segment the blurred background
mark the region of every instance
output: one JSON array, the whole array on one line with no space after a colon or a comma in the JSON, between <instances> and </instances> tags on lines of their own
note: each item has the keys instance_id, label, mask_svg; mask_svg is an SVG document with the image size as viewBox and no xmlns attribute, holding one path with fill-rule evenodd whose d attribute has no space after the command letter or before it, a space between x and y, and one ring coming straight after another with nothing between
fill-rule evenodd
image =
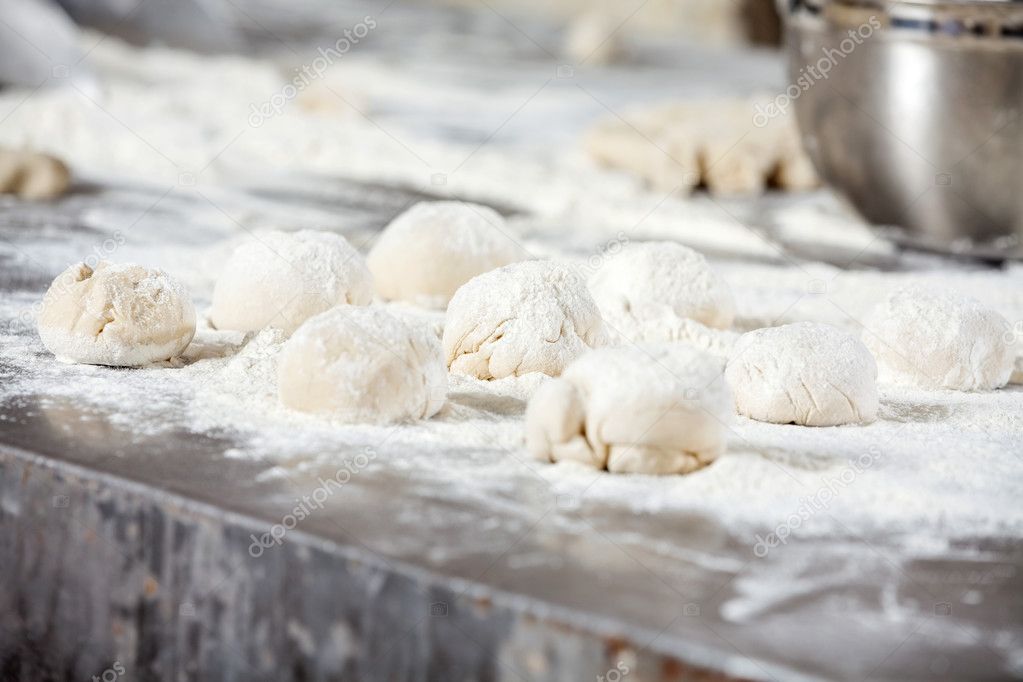
<instances>
[{"instance_id":1,"label":"blurred background","mask_svg":"<svg viewBox=\"0 0 1023 682\"><path fill-rule=\"evenodd\" d=\"M757 136L751 111L695 114L714 134L708 161L646 127L633 134L617 159L601 158L584 144L593 127L610 120L632 127L633 114L681 102L720 102L782 92L786 83L778 17L770 0L637 0L630 2L459 0L300 0L284 4L271 0L2 0L0 31L0 147L49 153L68 165L72 191L46 220L104 230L114 224L135 225L125 254L154 221L173 222L174 240L192 247L265 225L337 229L365 242L413 199L452 198L479 201L516 217L523 236L549 242L536 248L587 252L625 227L636 238L669 237L709 252L778 261L777 249L735 224L737 219L771 229L776 208L791 207L789 199L765 195L776 161L749 151ZM690 194L702 168L730 155L735 164L722 173L742 179L753 157L752 184L740 191ZM195 272L190 284L200 293L210 286L208 270L189 251L180 258ZM40 221L35 207L12 203L7 221ZM817 192L810 202L837 216L850 215L831 196ZM707 137L706 131L682 122L682 142ZM854 223L853 248L873 239ZM163 266L178 266L171 253Z\"/></svg>"}]
</instances>

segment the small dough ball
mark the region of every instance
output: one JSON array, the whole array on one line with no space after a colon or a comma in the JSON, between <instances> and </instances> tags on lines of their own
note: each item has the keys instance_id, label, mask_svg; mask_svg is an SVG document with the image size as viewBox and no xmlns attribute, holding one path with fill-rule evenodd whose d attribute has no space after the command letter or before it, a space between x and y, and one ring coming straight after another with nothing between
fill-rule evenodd
<instances>
[{"instance_id":1,"label":"small dough ball","mask_svg":"<svg viewBox=\"0 0 1023 682\"><path fill-rule=\"evenodd\" d=\"M679 321L689 319L711 328L726 329L733 323L735 306L732 292L726 283L714 273L703 256L694 250L674 242L629 243L619 253L612 256L590 277L589 288L611 335L621 341L667 342L675 332L683 334Z\"/></svg>"},{"instance_id":2,"label":"small dough ball","mask_svg":"<svg viewBox=\"0 0 1023 682\"><path fill-rule=\"evenodd\" d=\"M342 236L328 232L303 230L295 232L270 231L258 234L235 250L228 259L214 289L210 314L212 324L220 330L256 331L269 327L279 328L289 335L307 319L340 304L369 305L373 296L373 279L362 257Z\"/></svg>"},{"instance_id":3,"label":"small dough ball","mask_svg":"<svg viewBox=\"0 0 1023 682\"><path fill-rule=\"evenodd\" d=\"M726 370L726 378L734 394L736 408L739 413L755 420L783 424L792 423L809 426L831 426L875 421L878 412L877 367L871 354L858 339L839 328L820 323L802 322L778 327L760 329L743 335L736 344Z\"/></svg>"},{"instance_id":4,"label":"small dough ball","mask_svg":"<svg viewBox=\"0 0 1023 682\"><path fill-rule=\"evenodd\" d=\"M20 184L17 193L23 198L31 200L49 200L62 196L69 188L71 176L68 167L58 158L43 154L32 154L26 159Z\"/></svg>"},{"instance_id":5,"label":"small dough ball","mask_svg":"<svg viewBox=\"0 0 1023 682\"><path fill-rule=\"evenodd\" d=\"M59 159L51 155L24 150L15 150L0 148L0 193L10 193L29 200L47 200L57 198L65 193L70 184L70 172L67 166Z\"/></svg>"},{"instance_id":6,"label":"small dough ball","mask_svg":"<svg viewBox=\"0 0 1023 682\"><path fill-rule=\"evenodd\" d=\"M527 446L532 456L545 461L573 461L617 473L668 474L688 473L709 464L725 451L727 426L732 414L732 398L722 376L722 361L687 346L643 345L600 349L587 354L569 366L561 377L542 385L528 405L526 417Z\"/></svg>"},{"instance_id":7,"label":"small dough ball","mask_svg":"<svg viewBox=\"0 0 1023 682\"><path fill-rule=\"evenodd\" d=\"M507 233L504 218L488 207L453 201L419 203L393 220L382 233L367 257L367 264L374 278L378 294L386 300L402 300L428 308L444 308L459 287L477 275L526 258L527 254Z\"/></svg>"},{"instance_id":8,"label":"small dough ball","mask_svg":"<svg viewBox=\"0 0 1023 682\"><path fill-rule=\"evenodd\" d=\"M391 423L432 417L444 406L447 388L447 374L439 341L429 328L409 323L379 308L342 305L307 320L282 347L278 369L279 396L283 405L296 410L317 414L348 423Z\"/></svg>"},{"instance_id":9,"label":"small dough ball","mask_svg":"<svg viewBox=\"0 0 1023 682\"><path fill-rule=\"evenodd\" d=\"M606 343L604 327L598 310L581 278L566 266L548 261L527 261L514 264L477 276L458 290L448 306L443 337L444 350L451 371L487 380L538 372L553 376L559 375L568 364L588 350Z\"/></svg>"},{"instance_id":10,"label":"small dough ball","mask_svg":"<svg viewBox=\"0 0 1023 682\"><path fill-rule=\"evenodd\" d=\"M39 333L45 347L62 360L87 364L133 367L167 360L182 354L195 333L195 311L186 287L162 271L131 264L115 264L100 262L94 269L84 263L73 265L56 278L45 295L38 321Z\"/></svg>"},{"instance_id":11,"label":"small dough ball","mask_svg":"<svg viewBox=\"0 0 1023 682\"><path fill-rule=\"evenodd\" d=\"M881 382L926 388L968 391L991 390L1005 386L1013 372L1015 348L1004 340L1011 326L1000 314L977 301L949 291L932 291L916 285L895 290L873 310L864 321L863 341L877 359Z\"/></svg>"}]
</instances>

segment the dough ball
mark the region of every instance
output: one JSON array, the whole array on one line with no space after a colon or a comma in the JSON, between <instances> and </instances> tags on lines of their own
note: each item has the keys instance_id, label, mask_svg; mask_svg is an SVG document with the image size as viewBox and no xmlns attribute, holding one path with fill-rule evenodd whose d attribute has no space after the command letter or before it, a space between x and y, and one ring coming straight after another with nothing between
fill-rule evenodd
<instances>
[{"instance_id":1,"label":"dough ball","mask_svg":"<svg viewBox=\"0 0 1023 682\"><path fill-rule=\"evenodd\" d=\"M195 333L195 310L185 287L162 271L131 264L115 264L100 262L94 269L84 263L73 265L56 278L45 295L38 321L40 336L45 347L60 359L77 363L133 367L170 359L183 353Z\"/></svg>"},{"instance_id":2,"label":"dough ball","mask_svg":"<svg viewBox=\"0 0 1023 682\"><path fill-rule=\"evenodd\" d=\"M374 278L378 294L387 300L401 300L425 307L443 308L461 285L480 274L526 258L527 254L506 232L505 220L489 207L451 201L419 203L392 221L380 236L367 258L367 264Z\"/></svg>"},{"instance_id":3,"label":"dough ball","mask_svg":"<svg viewBox=\"0 0 1023 682\"><path fill-rule=\"evenodd\" d=\"M373 296L373 279L360 254L341 236L333 233L309 230L295 232L270 231L258 234L238 248L228 259L214 289L210 314L212 325L221 330L256 331L268 327L279 328L289 335L309 318L340 304L369 305Z\"/></svg>"},{"instance_id":4,"label":"dough ball","mask_svg":"<svg viewBox=\"0 0 1023 682\"><path fill-rule=\"evenodd\" d=\"M443 337L444 350L451 371L487 380L538 372L553 376L559 375L567 365L590 348L604 345L606 338L601 317L583 281L572 271L563 265L548 261L528 261L514 264L477 276L459 289L448 306Z\"/></svg>"},{"instance_id":5,"label":"dough ball","mask_svg":"<svg viewBox=\"0 0 1023 682\"><path fill-rule=\"evenodd\" d=\"M35 200L45 200L57 198L65 193L70 183L70 172L66 165L59 159L50 155L26 150L16 150L0 148L0 193L14 194L24 199Z\"/></svg>"},{"instance_id":6,"label":"dough ball","mask_svg":"<svg viewBox=\"0 0 1023 682\"><path fill-rule=\"evenodd\" d=\"M439 339L427 328L411 324L379 308L342 305L315 316L304 323L283 346L278 367L279 396L282 404L296 410L317 414L350 423L391 423L431 417L440 410L446 399L447 375Z\"/></svg>"},{"instance_id":7,"label":"dough ball","mask_svg":"<svg viewBox=\"0 0 1023 682\"><path fill-rule=\"evenodd\" d=\"M545 461L573 461L615 473L671 474L691 472L712 462L725 451L727 426L732 414L732 399L722 376L722 362L687 346L644 345L594 350L570 365L561 377L542 385L526 408L527 446L533 456Z\"/></svg>"},{"instance_id":8,"label":"dough ball","mask_svg":"<svg viewBox=\"0 0 1023 682\"><path fill-rule=\"evenodd\" d=\"M878 408L877 367L873 357L860 341L843 330L826 324L803 322L776 327L761 329L742 335L726 368L726 378L734 394L736 408L740 414L759 421L785 424L792 423L809 426L831 426L875 421Z\"/></svg>"},{"instance_id":9,"label":"dough ball","mask_svg":"<svg viewBox=\"0 0 1023 682\"><path fill-rule=\"evenodd\" d=\"M735 305L731 290L712 270L703 256L690 248L673 242L646 242L626 245L619 253L612 256L590 277L589 288L611 335L621 341L667 342L677 340L671 336L691 334L692 330L684 329L681 320L692 320L706 327L725 329L733 323Z\"/></svg>"},{"instance_id":10,"label":"dough ball","mask_svg":"<svg viewBox=\"0 0 1023 682\"><path fill-rule=\"evenodd\" d=\"M1015 351L1012 344L1004 341L1010 329L1008 321L995 311L974 300L949 291L931 291L918 286L910 286L895 291L878 304L864 321L863 341L877 359L880 379L884 383L967 391L996 389L1006 385L1013 371Z\"/></svg>"}]
</instances>

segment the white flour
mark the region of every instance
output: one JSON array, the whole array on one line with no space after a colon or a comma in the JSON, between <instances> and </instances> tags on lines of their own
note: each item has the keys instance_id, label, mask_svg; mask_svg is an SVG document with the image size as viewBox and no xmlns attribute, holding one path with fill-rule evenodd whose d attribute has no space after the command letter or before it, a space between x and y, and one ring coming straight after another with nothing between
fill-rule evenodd
<instances>
[{"instance_id":1,"label":"white flour","mask_svg":"<svg viewBox=\"0 0 1023 682\"><path fill-rule=\"evenodd\" d=\"M142 435L180 428L198 433L229 432L239 445L228 456L271 460L267 473L321 467L343 446L374 447L381 453L371 465L403 472L412 481L444 481L452 498L502 506L527 486L545 485L577 506L608 513L651 514L682 529L700 516L720 521L742 540L786 526L799 538L871 534L938 551L959 537L1017 538L1023 533L1018 481L1023 477L1023 392L1017 385L992 393L927 392L882 386L879 420L869 426L816 429L737 420L728 436L728 453L707 469L685 477L612 476L566 465L541 465L528 459L523 446L522 416L527 398L543 379L534 375L488 383L453 375L447 405L430 421L397 427L341 426L286 411L277 404L274 363L281 337L266 331L250 339L201 327L182 366L126 370L58 364L42 348L30 322L41 292L0 297L0 320L14 320L0 332L0 391L10 400L37 398L39 407L57 429L84 429L77 410L110 413L111 428ZM973 270L922 257L911 274L848 270L814 262L795 262L762 232L753 232L726 206L653 195L626 177L599 172L581 160L579 153L440 143L389 127L385 133L356 114L343 118L309 115L294 108L254 129L246 125L248 103L263 101L283 82L274 68L242 60L224 59L215 68L163 50L133 51L106 41L94 54L108 78L100 108L72 91L0 94L0 144L33 143L66 156L78 174L177 186L166 201L190 195L189 182L227 211L209 206L190 224L138 226L115 258L162 266L187 281L199 303L208 304L213 277L234 239L273 216L300 222L325 214L229 200L213 183L238 178L240 170L336 174L355 179L382 179L504 202L532 211L514 226L532 253L588 256L624 232L631 240L674 239L723 258L713 263L736 294L738 330L805 320L829 322L858 332L859 321L886 290L913 281L953 287L997 309L1013 324L1023 320L1023 268ZM49 225L14 250L0 242L1 254L55 273L90 245L57 240ZM372 71L374 94L403 81L400 74L353 60L344 64L345 83ZM805 242L824 213L810 208L783 217L788 240ZM859 234L843 245L888 257L891 249ZM519 105L535 87L494 94L507 112ZM113 229L102 210L92 209L82 220L105 233ZM437 327L437 315L405 306L405 313ZM535 99L538 107L552 106L560 95L546 91ZM842 234L834 217L820 223L826 234Z\"/></svg>"},{"instance_id":2,"label":"white flour","mask_svg":"<svg viewBox=\"0 0 1023 682\"><path fill-rule=\"evenodd\" d=\"M528 398L545 377L536 374L490 382L451 375L448 404L435 419L399 427L338 425L283 409L276 398L276 355L283 340L276 330L256 334L245 343L242 335L201 328L183 366L132 370L54 364L33 335L3 338L5 359L23 369L25 378L4 385L6 395L42 394L42 406L58 420L67 416L60 407L66 400L86 410L111 411L115 428L150 434L182 428L198 432L233 432L242 444L230 456L264 459L288 470L317 470L341 447L380 447L376 465L400 468L410 475L449 481L452 496L486 500L494 492L543 479L554 492L583 504L630 513L678 516L680 524L694 513L720 521L742 539L793 525L792 514L803 514L792 534L802 537L857 535L903 536L903 541L933 550L957 539L977 536L1012 538L1023 532L1023 516L1013 484L1023 468L1021 403L1023 392L1017 387L993 393L929 392L883 387L879 422L868 426L820 429L765 424L739 418L728 435L728 453L707 469L684 477L612 476L568 464L544 465L532 461L524 449L523 414ZM9 301L2 311L5 317L16 311ZM121 419L129 404L138 411Z\"/></svg>"}]
</instances>

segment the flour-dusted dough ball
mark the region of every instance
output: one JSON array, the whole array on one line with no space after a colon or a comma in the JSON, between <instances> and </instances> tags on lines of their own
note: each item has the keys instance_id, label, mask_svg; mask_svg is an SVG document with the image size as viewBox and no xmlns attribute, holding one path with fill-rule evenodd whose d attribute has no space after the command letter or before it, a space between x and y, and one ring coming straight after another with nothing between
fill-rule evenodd
<instances>
[{"instance_id":1,"label":"flour-dusted dough ball","mask_svg":"<svg viewBox=\"0 0 1023 682\"><path fill-rule=\"evenodd\" d=\"M706 327L724 329L732 325L735 309L733 295L727 284L712 270L703 256L694 250L674 242L646 242L627 245L601 265L589 279L589 288L611 335L619 341L665 342L675 340L670 336L689 333L679 325L681 320L692 320Z\"/></svg>"},{"instance_id":2,"label":"flour-dusted dough ball","mask_svg":"<svg viewBox=\"0 0 1023 682\"><path fill-rule=\"evenodd\" d=\"M527 261L514 264L477 276L458 290L448 306L443 337L444 350L451 371L487 380L536 372L557 376L572 361L591 348L604 345L606 338L600 314L584 283L577 274L564 265L549 261Z\"/></svg>"},{"instance_id":3,"label":"flour-dusted dough ball","mask_svg":"<svg viewBox=\"0 0 1023 682\"><path fill-rule=\"evenodd\" d=\"M529 403L526 417L527 445L532 456L545 461L572 461L618 473L670 474L691 472L712 462L725 451L727 426L732 414L732 399L722 376L722 363L718 359L686 346L644 345L594 350L570 365L561 377L544 384Z\"/></svg>"},{"instance_id":4,"label":"flour-dusted dough ball","mask_svg":"<svg viewBox=\"0 0 1023 682\"><path fill-rule=\"evenodd\" d=\"M235 250L228 260L214 288L210 317L214 326L221 330L254 331L269 327L279 328L289 335L310 317L341 304L368 305L373 298L373 279L361 255L340 235L323 231L303 230L295 232L270 231L258 234Z\"/></svg>"},{"instance_id":5,"label":"flour-dusted dough ball","mask_svg":"<svg viewBox=\"0 0 1023 682\"><path fill-rule=\"evenodd\" d=\"M71 266L54 280L44 298L38 320L39 333L45 347L60 359L77 363L133 367L170 359L183 353L195 333L195 310L185 287L162 271L131 264L115 264L101 262L94 268L82 263Z\"/></svg>"},{"instance_id":6,"label":"flour-dusted dough ball","mask_svg":"<svg viewBox=\"0 0 1023 682\"><path fill-rule=\"evenodd\" d=\"M857 338L836 327L820 323L803 322L777 327L760 329L743 335L736 344L726 371L726 378L733 392L738 413L756 420L784 424L792 423L809 426L831 426L875 421L878 409L877 366L869 351Z\"/></svg>"},{"instance_id":7,"label":"flour-dusted dough ball","mask_svg":"<svg viewBox=\"0 0 1023 682\"><path fill-rule=\"evenodd\" d=\"M949 291L929 290L918 285L897 289L879 303L864 321L863 340L878 361L880 380L884 383L967 391L990 390L1005 386L1013 372L1015 353L1014 345L1005 341L1010 325L1000 314L977 301Z\"/></svg>"},{"instance_id":8,"label":"flour-dusted dough ball","mask_svg":"<svg viewBox=\"0 0 1023 682\"><path fill-rule=\"evenodd\" d=\"M56 198L65 193L70 184L71 176L68 167L59 159L51 155L24 150L0 148L0 193L11 193L28 200L47 200Z\"/></svg>"},{"instance_id":9,"label":"flour-dusted dough ball","mask_svg":"<svg viewBox=\"0 0 1023 682\"><path fill-rule=\"evenodd\" d=\"M526 258L527 254L509 235L504 219L488 207L453 201L419 203L392 221L382 233L367 257L367 264L374 277L377 293L385 299L407 301L424 307L443 308L458 288L477 275Z\"/></svg>"},{"instance_id":10,"label":"flour-dusted dough ball","mask_svg":"<svg viewBox=\"0 0 1023 682\"><path fill-rule=\"evenodd\" d=\"M446 398L447 374L439 340L429 328L409 323L379 308L342 305L307 320L284 344L278 366L278 390L282 404L293 409L316 414L349 423L392 423L431 417L442 408Z\"/></svg>"}]
</instances>

